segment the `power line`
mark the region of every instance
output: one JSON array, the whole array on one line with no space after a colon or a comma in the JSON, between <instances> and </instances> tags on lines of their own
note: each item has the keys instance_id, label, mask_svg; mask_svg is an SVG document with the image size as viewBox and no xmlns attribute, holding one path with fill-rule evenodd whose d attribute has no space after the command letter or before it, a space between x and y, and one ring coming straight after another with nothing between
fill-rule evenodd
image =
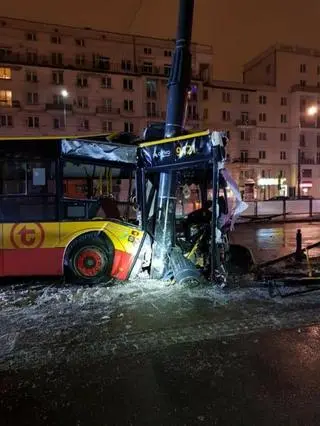
<instances>
[{"instance_id":1,"label":"power line","mask_svg":"<svg viewBox=\"0 0 320 426\"><path fill-rule=\"evenodd\" d=\"M130 22L129 26L128 27L128 32L130 32L133 25L136 20L136 19L142 8L143 4L143 0L139 0L139 3L137 8L131 21Z\"/></svg>"}]
</instances>

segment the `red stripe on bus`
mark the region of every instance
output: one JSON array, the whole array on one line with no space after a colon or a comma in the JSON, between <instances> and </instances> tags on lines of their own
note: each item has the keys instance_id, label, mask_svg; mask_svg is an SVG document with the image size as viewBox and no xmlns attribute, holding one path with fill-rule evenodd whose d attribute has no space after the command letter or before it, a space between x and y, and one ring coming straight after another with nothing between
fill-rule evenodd
<instances>
[{"instance_id":1,"label":"red stripe on bus","mask_svg":"<svg viewBox=\"0 0 320 426\"><path fill-rule=\"evenodd\" d=\"M128 277L134 257L132 254L117 250L115 250L114 257L113 265L111 273L111 276L120 280L126 280Z\"/></svg>"},{"instance_id":2,"label":"red stripe on bus","mask_svg":"<svg viewBox=\"0 0 320 426\"><path fill-rule=\"evenodd\" d=\"M64 248L35 248L33 249L5 249L1 250L1 266L0 268L2 276L51 276L63 276L63 262Z\"/></svg>"}]
</instances>

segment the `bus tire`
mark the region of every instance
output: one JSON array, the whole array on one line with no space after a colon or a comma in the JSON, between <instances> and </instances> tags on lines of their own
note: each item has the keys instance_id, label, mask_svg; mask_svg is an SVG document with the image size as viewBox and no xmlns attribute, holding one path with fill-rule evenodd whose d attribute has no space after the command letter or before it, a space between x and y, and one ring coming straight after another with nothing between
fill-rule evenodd
<instances>
[{"instance_id":1,"label":"bus tire","mask_svg":"<svg viewBox=\"0 0 320 426\"><path fill-rule=\"evenodd\" d=\"M111 274L113 255L111 245L106 238L102 238L97 235L88 234L80 237L71 243L66 255L67 269L67 276L73 282L94 284L103 281L107 282L111 279L110 272Z\"/></svg>"}]
</instances>

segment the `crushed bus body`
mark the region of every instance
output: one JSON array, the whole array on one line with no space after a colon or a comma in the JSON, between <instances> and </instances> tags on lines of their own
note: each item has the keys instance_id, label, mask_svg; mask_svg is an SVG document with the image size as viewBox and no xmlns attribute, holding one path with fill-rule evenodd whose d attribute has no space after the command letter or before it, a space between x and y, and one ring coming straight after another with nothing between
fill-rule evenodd
<instances>
[{"instance_id":1,"label":"crushed bus body","mask_svg":"<svg viewBox=\"0 0 320 426\"><path fill-rule=\"evenodd\" d=\"M218 176L216 195L211 204L218 207L218 197L224 197L226 181L221 187L221 177L224 169L225 147L225 137L218 132L205 131L157 141L147 141L136 138L135 144L114 143L111 136L84 138L38 138L1 140L0 161L2 173L0 205L2 238L0 250L0 276L66 276L71 280L90 282L112 278L123 280L133 279L143 270L150 270L154 231L157 218L156 203L159 191L159 175L162 170L175 170L181 183L186 184L199 181L202 194L206 194L214 175ZM199 255L195 263L203 269L210 267L214 251L216 269L221 267L221 251L226 251L224 234L218 222L221 218L220 212L211 208L211 216L216 226L206 230L206 251L201 255L206 258L199 263ZM130 182L125 208L127 212L131 209L131 215L121 215L118 200L112 196L112 175L117 181L123 178ZM70 196L67 191L69 179L87 183L88 198ZM179 246L186 258L195 259L195 253L200 253L188 241L184 248ZM111 174L111 181L107 186L108 191L104 194L102 177L107 169ZM120 134L118 141L122 141Z\"/></svg>"}]
</instances>

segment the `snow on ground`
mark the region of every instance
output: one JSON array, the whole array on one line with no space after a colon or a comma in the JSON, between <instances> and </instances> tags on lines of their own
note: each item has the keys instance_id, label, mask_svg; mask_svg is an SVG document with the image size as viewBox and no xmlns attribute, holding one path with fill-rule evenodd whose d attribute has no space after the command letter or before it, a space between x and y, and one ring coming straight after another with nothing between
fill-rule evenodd
<instances>
[{"instance_id":1,"label":"snow on ground","mask_svg":"<svg viewBox=\"0 0 320 426\"><path fill-rule=\"evenodd\" d=\"M320 320L319 311L320 291L303 297L285 298L278 297L270 298L267 287L253 284L244 288L236 287L223 290L210 285L192 288L169 285L160 281L142 279L128 283L120 283L110 286L105 285L81 286L63 284L45 283L4 285L0 287L0 369L19 368L35 364L46 364L50 362L65 362L90 357L98 357L136 350L147 350L178 343L212 338L217 336L235 334L273 327L291 326L301 322L310 324Z\"/></svg>"}]
</instances>

